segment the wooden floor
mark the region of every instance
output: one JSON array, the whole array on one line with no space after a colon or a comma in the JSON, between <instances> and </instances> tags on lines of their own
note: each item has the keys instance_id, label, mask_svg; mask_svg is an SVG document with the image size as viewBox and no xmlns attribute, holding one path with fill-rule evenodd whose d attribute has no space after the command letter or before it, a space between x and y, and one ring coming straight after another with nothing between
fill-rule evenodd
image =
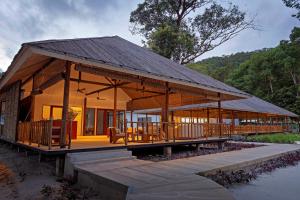
<instances>
[{"instance_id":1,"label":"wooden floor","mask_svg":"<svg viewBox=\"0 0 300 200\"><path fill-rule=\"evenodd\" d=\"M126 149L149 148L169 146L185 145L194 144L213 143L224 142L228 140L228 138L222 138L214 137L204 138L185 140L178 140L172 141L174 140L165 141L165 140L149 142L128 142L127 147L124 142L125 141L120 140L115 144L110 143L108 138L105 136L91 137L80 138L76 140L72 140L71 148L65 147L67 148L61 148L58 146L54 146L49 150L47 146L39 146L33 143L30 145L27 143L17 142L17 144L25 148L30 148L30 149L39 151L45 154L61 154L73 152L95 151L96 150L120 149Z\"/></svg>"},{"instance_id":2,"label":"wooden floor","mask_svg":"<svg viewBox=\"0 0 300 200\"><path fill-rule=\"evenodd\" d=\"M78 159L72 159L77 161L75 167L79 174L79 180L94 180L94 185L100 184L102 186L110 180L114 183L118 183L128 186L127 199L136 200L173 199L192 199L215 200L234 200L229 192L224 188L210 180L201 176L194 175L198 173L204 174L211 173L220 170L231 170L238 169L277 157L283 154L295 151L300 150L300 145L286 144L271 144L269 145L236 151L226 152L193 157L167 161L155 162L132 159L117 161L112 160L111 162L94 159L94 154L90 163L86 160L92 152L81 154L84 158L84 162L79 162L81 153L73 155ZM106 182L102 182L104 178Z\"/></svg>"}]
</instances>

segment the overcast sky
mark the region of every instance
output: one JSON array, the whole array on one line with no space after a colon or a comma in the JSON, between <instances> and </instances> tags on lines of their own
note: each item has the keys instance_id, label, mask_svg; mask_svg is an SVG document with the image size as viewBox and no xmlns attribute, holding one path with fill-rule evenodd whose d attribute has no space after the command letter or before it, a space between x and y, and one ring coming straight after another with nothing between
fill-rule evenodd
<instances>
[{"instance_id":1,"label":"overcast sky","mask_svg":"<svg viewBox=\"0 0 300 200\"><path fill-rule=\"evenodd\" d=\"M22 43L37 40L66 38L87 37L118 35L128 40L137 44L141 44L142 36L132 35L129 30L129 18L130 12L136 8L138 3L144 0L44 0L1 0L0 9L0 68L5 71ZM256 24L260 26L261 31L248 30L214 50L203 55L200 59L215 56L220 56L242 51L249 51L267 47L275 47L281 39L287 39L291 30L294 26L300 26L299 21L291 17L295 11L284 6L281 0L231 0L234 4L238 4L242 10L247 11L251 17L256 15ZM228 0L221 0L222 4L227 4Z\"/></svg>"}]
</instances>

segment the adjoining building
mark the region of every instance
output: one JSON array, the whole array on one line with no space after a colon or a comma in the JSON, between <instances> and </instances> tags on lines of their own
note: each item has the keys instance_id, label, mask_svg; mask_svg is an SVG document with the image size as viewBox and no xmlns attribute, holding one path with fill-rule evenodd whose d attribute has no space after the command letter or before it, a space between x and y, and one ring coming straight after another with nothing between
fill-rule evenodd
<instances>
[{"instance_id":1,"label":"adjoining building","mask_svg":"<svg viewBox=\"0 0 300 200\"><path fill-rule=\"evenodd\" d=\"M210 137L214 140L216 136L228 137L228 134L222 134L223 127L228 125L219 117L215 127L219 134L209 134L195 131L206 126L205 121L186 120L184 126L194 126L190 130L192 134L186 135L181 127L183 122L172 120L170 108L216 102L208 105L218 105L218 116L220 116L221 104L226 110L227 101L250 98L252 96L203 74L199 73L116 36L110 37L57 40L50 40L24 43L0 81L1 125L0 135L1 139L12 143L50 152L65 150L74 150L104 148L122 146L158 143L163 145L185 141L189 142L202 141L204 137ZM155 109L160 108L160 118L154 122L133 120L133 112L137 110ZM248 112L248 119L259 112ZM212 108L208 110L211 117L216 113ZM290 113L286 112L282 117L290 117ZM206 130L212 130L212 123ZM190 111L194 116L194 108ZM269 113L268 108L263 113Z\"/></svg>"},{"instance_id":2,"label":"adjoining building","mask_svg":"<svg viewBox=\"0 0 300 200\"><path fill-rule=\"evenodd\" d=\"M174 107L169 108L171 121L175 123L181 123L182 129L180 134L184 135L194 134L197 138L197 135L205 135L205 137L223 135L236 135L264 133L286 132L299 131L299 127L298 120L299 116L287 110L265 101L259 98L253 96L246 99L228 101L224 101L220 106L218 103L212 103L196 104ZM153 109L139 110L134 112L139 116L147 116L160 115L161 109L159 108ZM203 127L193 130L193 124L203 124ZM218 121L221 121L222 125L218 125Z\"/></svg>"}]
</instances>

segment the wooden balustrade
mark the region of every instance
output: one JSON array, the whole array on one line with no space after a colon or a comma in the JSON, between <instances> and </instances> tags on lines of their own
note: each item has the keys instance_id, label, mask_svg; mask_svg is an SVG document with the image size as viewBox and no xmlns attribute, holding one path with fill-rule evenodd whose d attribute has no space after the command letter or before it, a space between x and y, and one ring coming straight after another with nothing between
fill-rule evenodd
<instances>
[{"instance_id":1,"label":"wooden balustrade","mask_svg":"<svg viewBox=\"0 0 300 200\"><path fill-rule=\"evenodd\" d=\"M127 122L124 126L127 131L126 132L125 145L127 145L127 141L132 142L150 142L154 143L156 141L171 141L176 142L176 140L182 140L197 139L206 137L232 136L230 135L239 134L266 133L282 132L286 131L289 127L280 125L239 125L235 126L228 124L201 123L165 122ZM61 124L61 120L40 120L42 121L28 122L23 122L18 124L18 141L31 145L32 143L37 144L38 147L42 145L47 146L49 150L55 145L59 145L59 141L61 132L61 127L57 124ZM67 135L66 141L68 141L70 147L71 143L70 134L70 129ZM163 131L163 125L168 127L167 132Z\"/></svg>"},{"instance_id":2,"label":"wooden balustrade","mask_svg":"<svg viewBox=\"0 0 300 200\"><path fill-rule=\"evenodd\" d=\"M55 145L59 145L59 141L61 132L61 127L56 124L61 124L61 120L40 120L42 121L27 122L23 122L18 124L18 141L20 142L27 143L30 145L34 143L35 145L36 143L39 148L42 144L44 146L48 146L48 149L50 149ZM68 141L68 146L70 146L71 142L70 138L69 140L70 131L68 131L66 141Z\"/></svg>"}]
</instances>

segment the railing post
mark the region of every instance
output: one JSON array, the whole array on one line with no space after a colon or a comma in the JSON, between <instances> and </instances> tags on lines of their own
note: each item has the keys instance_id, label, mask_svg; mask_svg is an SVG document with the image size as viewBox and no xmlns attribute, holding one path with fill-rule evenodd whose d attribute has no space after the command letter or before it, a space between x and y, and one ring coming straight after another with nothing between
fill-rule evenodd
<instances>
[{"instance_id":1,"label":"railing post","mask_svg":"<svg viewBox=\"0 0 300 200\"><path fill-rule=\"evenodd\" d=\"M175 122L172 122L173 128L173 142L175 143L176 142L175 137Z\"/></svg>"},{"instance_id":2,"label":"railing post","mask_svg":"<svg viewBox=\"0 0 300 200\"><path fill-rule=\"evenodd\" d=\"M50 123L48 127L48 149L51 150L52 146L52 133L53 123L53 119L51 116L50 121Z\"/></svg>"},{"instance_id":3,"label":"railing post","mask_svg":"<svg viewBox=\"0 0 300 200\"><path fill-rule=\"evenodd\" d=\"M68 145L68 149L71 149L71 145L72 131L72 120L69 116L70 126L69 131L69 133L68 137L69 135L68 140L69 138Z\"/></svg>"},{"instance_id":4,"label":"railing post","mask_svg":"<svg viewBox=\"0 0 300 200\"><path fill-rule=\"evenodd\" d=\"M125 140L125 146L129 145L128 144L128 139L127 126L126 111L125 113L124 126Z\"/></svg>"},{"instance_id":5,"label":"railing post","mask_svg":"<svg viewBox=\"0 0 300 200\"><path fill-rule=\"evenodd\" d=\"M152 139L151 137L152 143L153 145L154 141L154 129L153 122L151 122L151 131Z\"/></svg>"}]
</instances>

